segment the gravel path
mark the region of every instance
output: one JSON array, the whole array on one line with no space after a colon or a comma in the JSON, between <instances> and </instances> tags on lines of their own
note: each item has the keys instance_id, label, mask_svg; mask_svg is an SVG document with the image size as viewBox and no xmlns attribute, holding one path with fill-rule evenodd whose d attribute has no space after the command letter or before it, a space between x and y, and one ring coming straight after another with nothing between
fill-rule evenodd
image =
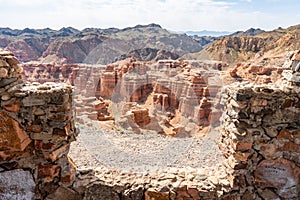
<instances>
[{"instance_id":1,"label":"gravel path","mask_svg":"<svg viewBox=\"0 0 300 200\"><path fill-rule=\"evenodd\" d=\"M109 131L94 127L80 126L80 133L76 141L71 144L70 155L77 165L84 166L92 165L94 168L98 165L120 169L129 169L142 170L154 168L172 167L181 168L189 167L196 168L208 168L221 162L222 156L216 144L217 133L211 133L203 139L187 138L174 138L167 136L152 133L146 134L138 134Z\"/></svg>"}]
</instances>

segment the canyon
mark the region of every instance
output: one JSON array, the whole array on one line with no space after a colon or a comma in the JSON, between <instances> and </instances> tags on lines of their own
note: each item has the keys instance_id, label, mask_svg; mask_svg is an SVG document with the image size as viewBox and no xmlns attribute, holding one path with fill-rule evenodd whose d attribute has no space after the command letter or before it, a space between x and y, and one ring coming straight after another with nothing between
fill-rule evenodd
<instances>
[{"instance_id":1,"label":"canyon","mask_svg":"<svg viewBox=\"0 0 300 200\"><path fill-rule=\"evenodd\" d=\"M277 70L278 79L266 78L275 69L259 70L253 66L238 66L249 70L250 74L240 73L233 69L226 69L227 64L184 61L160 61L156 63L145 63L129 59L102 67L88 66L83 67L84 73L80 72L79 65L54 66L50 65L39 68L33 66L23 65L24 77L32 77L42 75L46 83L25 83L20 78L22 68L18 68L18 62L10 52L1 52L2 93L1 98L1 119L3 123L0 130L2 138L1 169L0 177L2 185L1 199L19 198L28 199L156 199L277 199L297 199L299 195L299 119L299 50L288 54L286 63L281 70ZM111 156L107 148L99 146L101 154L97 154L94 148L99 141L95 138L110 139L111 143L110 148L116 153L120 149L118 156L129 151L134 159L138 145L134 149L122 150L122 144L128 136L131 145L136 145L149 137L158 137L148 132L135 133L115 132L102 132L89 125L77 125L81 131L79 135L76 127L74 110L78 100L87 105L91 103L97 111L106 109L108 97L121 108L128 114L127 108L136 103L146 104L149 97L153 103L160 103L155 109L167 109L172 106L189 115L192 109L199 115L201 108L210 110L221 104L224 110L221 118L217 118L220 133L218 145L219 151L206 149L212 153L206 164L186 166L164 166L154 169L155 163L149 164L147 171L144 166L135 166L131 169L111 167L109 163L118 167L117 160L105 161L105 151ZM190 110L177 107L176 92L170 94L169 88L176 88L176 80L180 80L184 88L191 88L183 100L190 97L197 99L198 105ZM219 89L206 90L208 79L216 76L214 70L224 73L223 77L227 78L217 102L213 107L208 107L211 97L217 97ZM143 116L150 114L141 109L129 110L130 119L138 119L132 127L129 120L125 123L132 128L143 127L153 120ZM96 95L80 99L69 84L47 82L55 77L81 87L82 95ZM196 150L202 140L192 135L192 141L181 139L172 139L172 143L179 141L175 148L181 149L179 144L185 141L193 145L189 147L189 151ZM160 72L153 75L155 82L148 82L144 75L148 75L148 81L152 76L151 67ZM249 81L259 76L268 83L258 84ZM158 143L173 137L167 136L163 137L159 136ZM212 145L212 139L203 140L203 145ZM78 75L81 80L90 79L84 83L71 78ZM201 126L191 115L189 121ZM175 74L171 69L175 69L179 74ZM177 77L172 81L172 73ZM46 75L45 71L54 73ZM191 75L196 73L202 71L196 76ZM143 97L147 97L145 101L141 101ZM210 91L208 96L204 91ZM171 150L175 147L168 145ZM205 132L206 136L212 133ZM79 141L74 141L77 136ZM193 159L187 159L187 163Z\"/></svg>"},{"instance_id":2,"label":"canyon","mask_svg":"<svg viewBox=\"0 0 300 200\"><path fill-rule=\"evenodd\" d=\"M90 66L82 64L78 65L70 64L61 65L27 63L21 65L24 70L23 75L25 80L37 81L41 83L52 81L59 81L69 83L75 87L75 98L77 110L77 114L79 121L83 121L86 116L89 120L96 120L105 121L114 120L115 128L120 128L135 132L140 132L152 130L156 132L174 136L201 136L201 130L206 131L218 125L218 118L221 114L221 107L213 104L218 104L217 96L218 92L222 86L222 72L227 69L228 65L226 63L209 61L210 62L161 60L157 62L142 62L131 59L128 59L104 66Z\"/></svg>"},{"instance_id":3,"label":"canyon","mask_svg":"<svg viewBox=\"0 0 300 200\"><path fill-rule=\"evenodd\" d=\"M168 200L201 199L295 199L300 197L299 121L300 51L285 51L297 48L298 26L268 32L256 29L212 39L204 49L195 38L182 34L172 34L155 24L121 29L87 29L80 31L69 27L56 31L49 29L0 30L1 46L16 53L0 50L0 189L1 199L92 199L139 200L164 199ZM16 57L26 62L20 63Z\"/></svg>"}]
</instances>

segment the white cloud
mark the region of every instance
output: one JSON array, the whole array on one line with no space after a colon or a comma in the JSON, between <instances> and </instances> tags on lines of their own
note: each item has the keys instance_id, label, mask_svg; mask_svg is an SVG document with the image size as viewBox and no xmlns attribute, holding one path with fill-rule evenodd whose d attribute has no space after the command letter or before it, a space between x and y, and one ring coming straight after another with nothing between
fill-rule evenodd
<instances>
[{"instance_id":1,"label":"white cloud","mask_svg":"<svg viewBox=\"0 0 300 200\"><path fill-rule=\"evenodd\" d=\"M251 0L237 0L233 1L219 0L188 0L184 1L180 0L42 0L0 0L0 16L2 20L1 25L16 28L23 28L27 27L40 28L48 27L58 29L64 26L72 26L80 29L88 27L98 27L102 28L113 27L119 27L121 28L138 24L157 23L168 29L175 30L201 30L205 29L212 30L241 30L252 27L270 28L280 23L284 26L300 20L298 16L287 17L283 17L283 13L270 14L261 12L253 12L246 7L240 8L240 6L244 5L243 1L251 2Z\"/></svg>"}]
</instances>

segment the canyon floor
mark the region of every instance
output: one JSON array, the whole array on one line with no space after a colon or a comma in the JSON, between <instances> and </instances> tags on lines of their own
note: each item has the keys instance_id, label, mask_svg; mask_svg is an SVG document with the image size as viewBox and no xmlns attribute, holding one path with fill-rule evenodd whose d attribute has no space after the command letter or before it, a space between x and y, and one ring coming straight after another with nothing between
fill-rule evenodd
<instances>
[{"instance_id":1,"label":"canyon floor","mask_svg":"<svg viewBox=\"0 0 300 200\"><path fill-rule=\"evenodd\" d=\"M69 155L77 166L79 171L94 171L100 179L102 181L112 184L126 184L133 185L139 182L159 188L172 185L173 187L177 187L183 184L203 187L203 183L206 188L213 188L214 176L221 177L225 172L222 166L222 156L217 144L219 136L218 130L214 130L207 134L204 138L200 139L190 137L188 138L177 138L153 133L143 134L128 133L110 130L106 130L92 126L78 125L80 132L76 141L71 144Z\"/></svg>"},{"instance_id":2,"label":"canyon floor","mask_svg":"<svg viewBox=\"0 0 300 200\"><path fill-rule=\"evenodd\" d=\"M125 169L145 169L155 167L164 167L168 166L173 167L184 167L188 166L196 168L201 167L210 166L219 162L222 157L217 145L219 133L215 130L211 132L202 139L190 138L176 138L155 133L141 134L105 130L97 127L90 127L81 125L79 127L80 131L76 142L72 143L72 147L70 151L70 156L75 159L72 155L78 154L82 151L85 151L85 156L77 156L75 161L78 166L91 164L92 165L103 165L109 167ZM87 160L87 154L91 158ZM90 160L94 160L93 164Z\"/></svg>"}]
</instances>

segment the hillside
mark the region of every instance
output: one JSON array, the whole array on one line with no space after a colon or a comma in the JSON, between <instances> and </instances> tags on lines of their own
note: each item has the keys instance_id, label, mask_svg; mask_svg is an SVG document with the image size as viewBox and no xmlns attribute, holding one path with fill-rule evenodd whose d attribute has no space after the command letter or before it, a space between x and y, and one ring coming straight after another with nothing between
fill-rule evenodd
<instances>
[{"instance_id":1,"label":"hillside","mask_svg":"<svg viewBox=\"0 0 300 200\"><path fill-rule=\"evenodd\" d=\"M251 28L245 31L239 31L227 36L217 37L205 36L201 36L174 33L167 30L156 24L151 24L147 25L139 25L122 29L112 28L105 29L95 28L87 28L83 30L78 30L71 27L63 28L59 30L45 29L33 29L15 30L8 28L0 28L0 48L12 51L20 61L25 62L34 60L46 63L52 62L61 63L109 64L126 58L133 57L137 60L142 61L156 61L161 59L216 60L228 63L233 66L238 63L245 62L249 62L259 64L282 65L285 58L286 51L294 50L300 48L300 25L293 26L285 29L279 28L272 31L267 31Z\"/></svg>"},{"instance_id":2,"label":"hillside","mask_svg":"<svg viewBox=\"0 0 300 200\"><path fill-rule=\"evenodd\" d=\"M285 58L286 51L294 50L300 48L300 25L296 25L288 28L287 29L279 28L272 31L265 31L258 29L250 29L244 32L237 32L229 36L221 37L217 39L211 43L202 50L196 53L188 54L182 57L188 59L212 59L230 63L232 65L237 63L246 61L267 64L271 62L280 65L282 64Z\"/></svg>"},{"instance_id":3,"label":"hillside","mask_svg":"<svg viewBox=\"0 0 300 200\"><path fill-rule=\"evenodd\" d=\"M148 25L140 25L123 29L111 28L107 29L89 28L80 31L71 27L63 28L57 31L48 28L44 29L31 29L27 28L23 30L13 30L9 28L0 28L0 47L12 51L21 61L25 62L33 60L48 61L54 61L62 63L79 63L102 64L112 63L120 57L136 50L149 49L156 51L160 51L160 54L166 52L167 55L161 55L158 57L167 58L171 55L181 56L187 53L199 52L203 48L197 41L185 34L178 34L172 33L164 29L160 26L156 24L150 24ZM158 56L151 57L155 58Z\"/></svg>"}]
</instances>

